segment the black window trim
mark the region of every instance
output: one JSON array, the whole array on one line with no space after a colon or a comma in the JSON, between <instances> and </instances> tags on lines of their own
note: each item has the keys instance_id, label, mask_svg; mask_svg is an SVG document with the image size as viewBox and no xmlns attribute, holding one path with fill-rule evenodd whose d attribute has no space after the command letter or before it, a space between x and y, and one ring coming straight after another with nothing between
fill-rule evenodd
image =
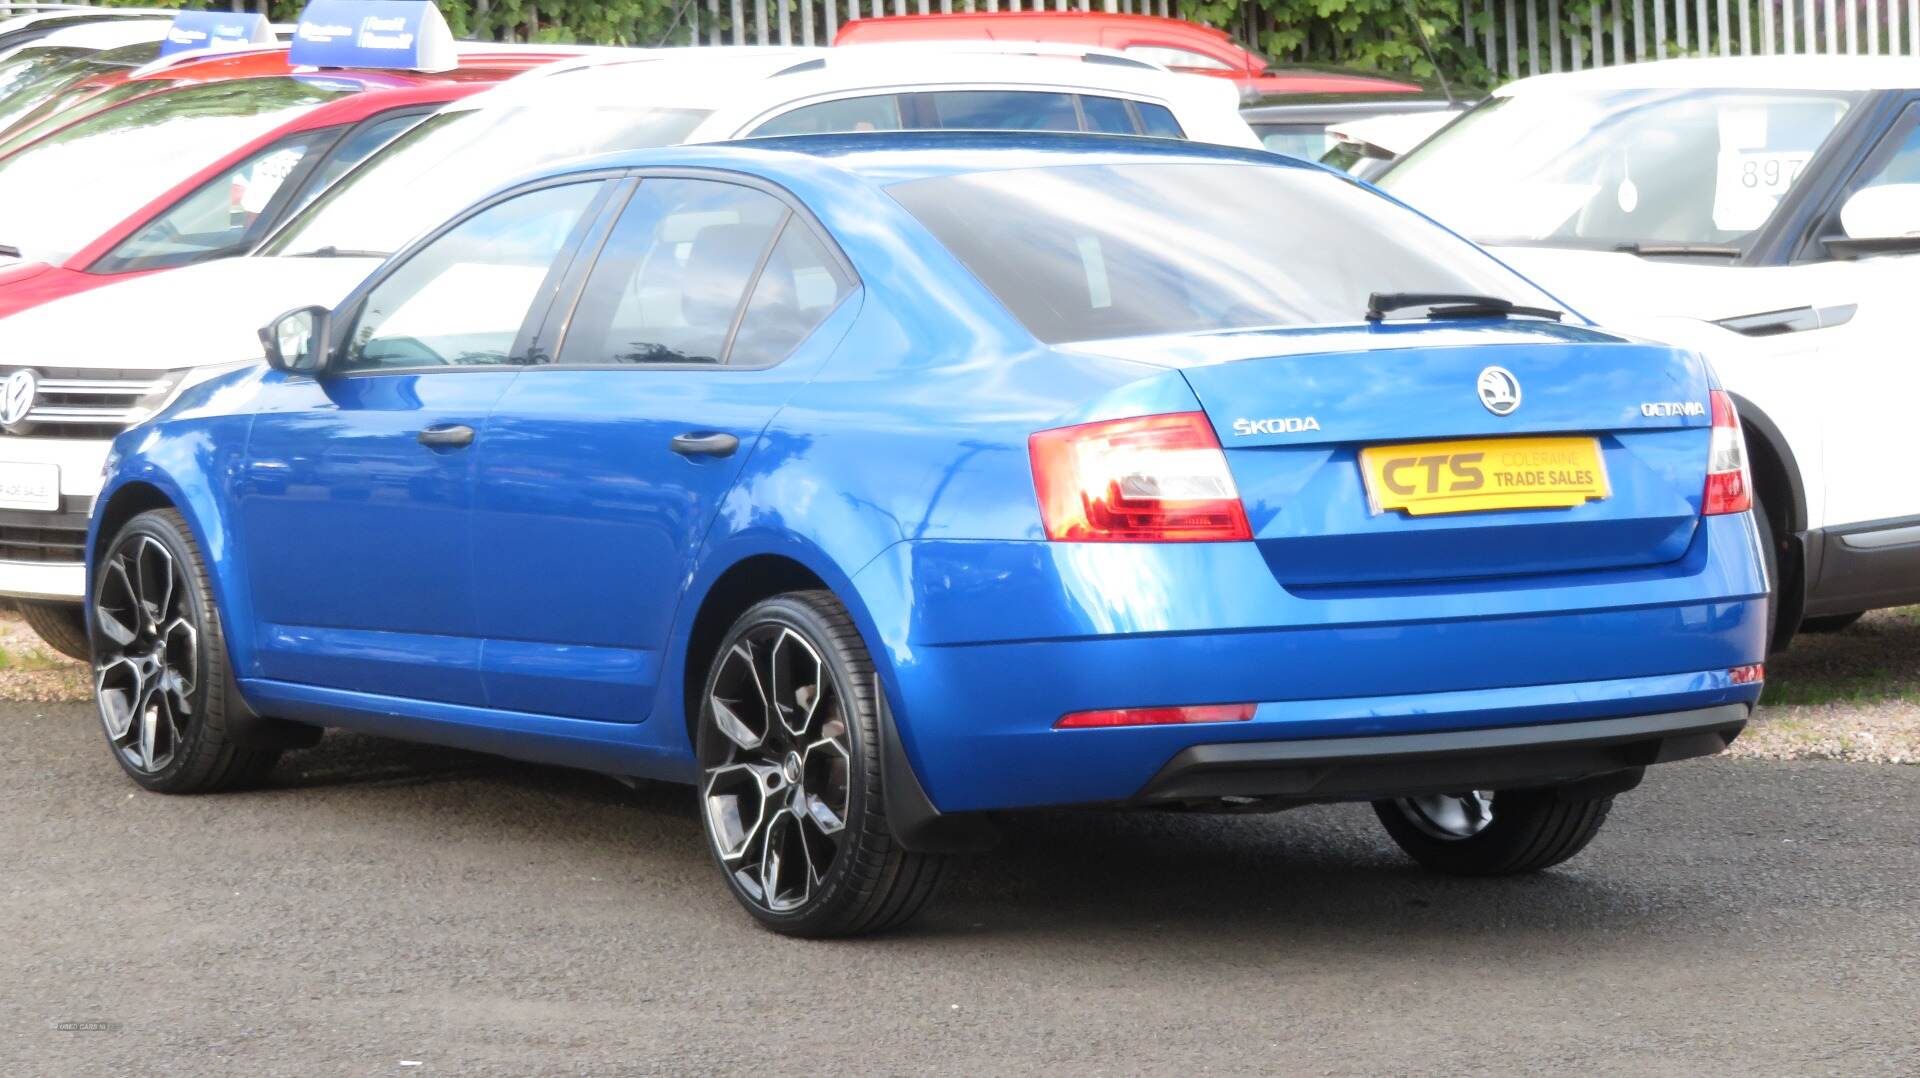
<instances>
[{"instance_id":1,"label":"black window trim","mask_svg":"<svg viewBox=\"0 0 1920 1078\"><path fill-rule=\"evenodd\" d=\"M764 371L780 365L800 349L798 345L780 358L761 364L735 364L729 361L735 338L766 266L785 229L797 222L809 229L831 259L846 289L818 325L823 325L848 302L861 293L865 285L835 239L794 195L783 187L756 176L714 168L666 167L631 169L623 174L630 180L617 197L618 205L608 204L591 235L594 239L591 256L577 258L533 339L554 342L550 355L560 355L587 282L617 219L639 187L646 179L687 179L726 183L756 190L778 199L787 210L771 237L747 283L735 311L718 362L677 363L531 363L518 367L524 371L696 371L747 372Z\"/></svg>"},{"instance_id":2,"label":"black window trim","mask_svg":"<svg viewBox=\"0 0 1920 1078\"><path fill-rule=\"evenodd\" d=\"M553 297L571 270L582 244L600 220L619 183L626 176L622 170L604 169L549 177L509 189L477 203L391 257L334 309L331 322L341 331L357 325L367 297L433 243L476 216L513 199L545 189L584 183L598 183L600 189L595 193L540 286L510 350L510 356L529 356L533 344L539 339L537 331ZM511 372L535 369L532 363L516 362L379 368L350 370L342 366L352 334L337 331L325 375L327 379L432 374L461 374L473 372Z\"/></svg>"},{"instance_id":3,"label":"black window trim","mask_svg":"<svg viewBox=\"0 0 1920 1078\"><path fill-rule=\"evenodd\" d=\"M1857 192L1887 157L1898 150L1897 139L1910 135L1920 127L1920 93L1909 91L1886 91L1881 94L1873 113L1875 122L1856 135L1844 169L1835 176L1817 203L1809 206L1806 220L1793 251L1792 264L1839 260L1825 246L1826 241L1840 233L1840 213L1847 199Z\"/></svg>"},{"instance_id":4,"label":"black window trim","mask_svg":"<svg viewBox=\"0 0 1920 1078\"><path fill-rule=\"evenodd\" d=\"M417 123L436 112L440 106L436 104L423 105L406 105L371 114L339 130L335 138L314 161L313 167L299 177L302 189L313 174L332 162L343 147L365 129L405 116L414 116ZM251 249L256 250L304 207L308 202L297 208L283 202L274 209L274 218ZM384 149L384 143L347 171L351 172ZM344 179L346 173L342 173L334 182ZM405 135L404 129L395 138Z\"/></svg>"}]
</instances>

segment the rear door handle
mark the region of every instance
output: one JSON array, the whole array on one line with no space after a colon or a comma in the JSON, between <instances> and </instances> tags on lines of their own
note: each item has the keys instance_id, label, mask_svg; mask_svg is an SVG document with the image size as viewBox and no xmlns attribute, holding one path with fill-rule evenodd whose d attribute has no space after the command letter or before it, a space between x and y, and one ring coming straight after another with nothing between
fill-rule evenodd
<instances>
[{"instance_id":1,"label":"rear door handle","mask_svg":"<svg viewBox=\"0 0 1920 1078\"><path fill-rule=\"evenodd\" d=\"M463 425L444 425L422 430L417 436L417 441L422 445L438 448L457 448L471 445L476 434L472 427Z\"/></svg>"},{"instance_id":2,"label":"rear door handle","mask_svg":"<svg viewBox=\"0 0 1920 1078\"><path fill-rule=\"evenodd\" d=\"M740 441L736 436L722 432L708 431L696 431L677 435L671 441L671 447L674 452L683 456L707 456L722 458L729 456L737 450Z\"/></svg>"}]
</instances>

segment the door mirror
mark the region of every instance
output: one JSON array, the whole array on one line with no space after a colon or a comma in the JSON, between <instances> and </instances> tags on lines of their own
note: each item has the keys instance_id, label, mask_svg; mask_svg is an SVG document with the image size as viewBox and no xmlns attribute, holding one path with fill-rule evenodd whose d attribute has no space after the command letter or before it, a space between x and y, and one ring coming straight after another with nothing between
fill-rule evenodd
<instances>
[{"instance_id":1,"label":"door mirror","mask_svg":"<svg viewBox=\"0 0 1920 1078\"><path fill-rule=\"evenodd\" d=\"M324 373L330 348L330 311L325 307L311 306L286 312L260 330L260 337L269 364L275 369L285 372L318 375Z\"/></svg>"},{"instance_id":2,"label":"door mirror","mask_svg":"<svg viewBox=\"0 0 1920 1078\"><path fill-rule=\"evenodd\" d=\"M1828 246L1836 255L1849 256L1883 253L1920 252L1920 184L1897 183L1868 187L1855 192L1843 205L1839 216L1844 236L1828 239Z\"/></svg>"}]
</instances>

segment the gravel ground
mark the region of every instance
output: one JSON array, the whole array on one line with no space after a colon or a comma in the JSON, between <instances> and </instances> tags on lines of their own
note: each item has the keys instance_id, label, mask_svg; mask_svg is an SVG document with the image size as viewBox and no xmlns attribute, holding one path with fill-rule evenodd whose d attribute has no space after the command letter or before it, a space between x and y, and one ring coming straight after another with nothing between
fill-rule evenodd
<instances>
[{"instance_id":1,"label":"gravel ground","mask_svg":"<svg viewBox=\"0 0 1920 1078\"><path fill-rule=\"evenodd\" d=\"M111 762L86 705L0 705L10 744L0 762L0 1075L156 1075L1129 1074L1919 1075L1920 767L1718 759L1654 768L1586 852L1559 870L1519 880L1467 881L1422 874L1392 848L1365 806L1332 806L1263 817L1058 812L1018 818L1001 850L964 861L923 923L879 940L813 944L770 937L734 908L703 847L689 792L340 733L284 761L264 790L179 799L137 792Z\"/></svg>"}]
</instances>

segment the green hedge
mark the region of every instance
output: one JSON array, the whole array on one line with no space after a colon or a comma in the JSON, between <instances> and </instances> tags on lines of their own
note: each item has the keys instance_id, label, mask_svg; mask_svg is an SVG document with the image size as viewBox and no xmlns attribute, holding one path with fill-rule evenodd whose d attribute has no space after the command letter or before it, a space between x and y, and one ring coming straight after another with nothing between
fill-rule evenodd
<instances>
[{"instance_id":1,"label":"green hedge","mask_svg":"<svg viewBox=\"0 0 1920 1078\"><path fill-rule=\"evenodd\" d=\"M1226 28L1278 62L1328 64L1431 78L1436 74L1413 23L1416 13L1445 75L1461 85L1484 86L1487 73L1483 62L1463 45L1461 0L1181 0L1180 11L1189 19ZM438 0L456 37L526 40L531 25L536 40L648 45L686 41L686 5L697 2L705 19L705 0ZM106 0L122 6L206 7L205 0ZM269 11L274 20L291 21L303 5L299 0L270 0ZM1483 24L1489 17L1484 10L1475 19Z\"/></svg>"}]
</instances>

